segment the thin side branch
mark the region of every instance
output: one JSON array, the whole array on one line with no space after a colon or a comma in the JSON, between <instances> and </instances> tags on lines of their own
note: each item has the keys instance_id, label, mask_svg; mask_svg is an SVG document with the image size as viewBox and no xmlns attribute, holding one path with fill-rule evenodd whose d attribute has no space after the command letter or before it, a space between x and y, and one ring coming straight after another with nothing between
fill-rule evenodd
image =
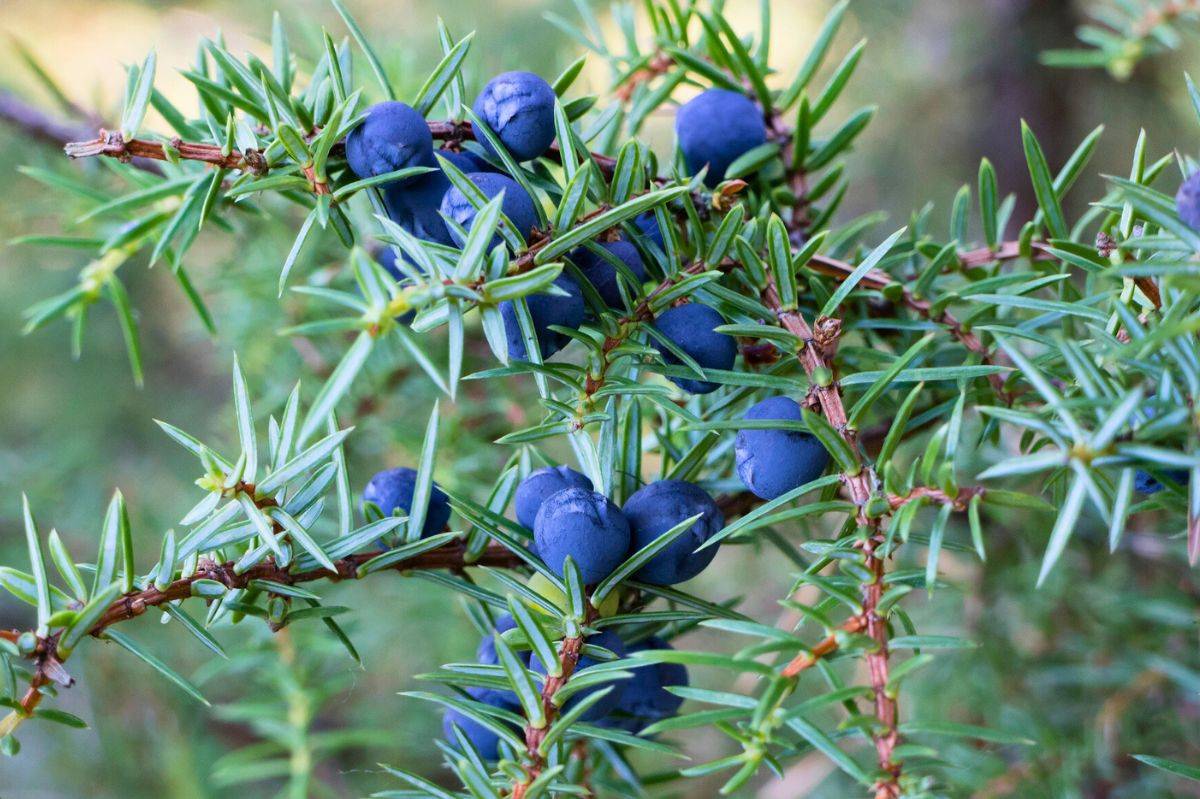
<instances>
[{"instance_id":1,"label":"thin side branch","mask_svg":"<svg viewBox=\"0 0 1200 799\"><path fill-rule=\"evenodd\" d=\"M796 677L803 671L815 665L822 658L827 657L835 652L839 648L838 634L834 633L823 639L809 650L798 655L784 667L781 673L786 677ZM867 622L864 616L856 615L840 627L839 631L843 634L853 634L861 632L866 626Z\"/></svg>"},{"instance_id":2,"label":"thin side branch","mask_svg":"<svg viewBox=\"0 0 1200 799\"><path fill-rule=\"evenodd\" d=\"M577 667L586 636L582 634L565 638L560 646L559 653L560 676L547 676L542 684L541 699L545 724L541 727L534 727L527 723L525 729L526 750L530 762L524 779L514 782L511 794L512 799L523 799L528 788L540 775L545 768L546 762L540 748L559 711L553 700L554 694L567 684ZM596 610L588 603L586 612L585 625L590 623L596 618Z\"/></svg>"},{"instance_id":3,"label":"thin side branch","mask_svg":"<svg viewBox=\"0 0 1200 799\"><path fill-rule=\"evenodd\" d=\"M169 160L162 143L136 138L126 141L117 133L101 129L97 138L84 141L69 141L78 135L77 131L59 131L60 135L55 137L58 143L66 141L64 151L70 158L109 157L125 160L137 157L161 161ZM170 143L180 159L203 162L222 168L258 172L265 172L265 162L260 154L254 151L243 153L235 149L225 154L219 145L184 141L175 137ZM476 140L476 134L469 122L429 120L428 125L434 138L452 146L467 140ZM611 177L615 166L615 159L593 152L590 156L605 177ZM561 162L561 150L554 144L546 154L549 158Z\"/></svg>"},{"instance_id":4,"label":"thin side branch","mask_svg":"<svg viewBox=\"0 0 1200 799\"><path fill-rule=\"evenodd\" d=\"M202 559L197 570L191 576L174 581L160 590L152 586L123 596L114 601L87 633L100 638L108 628L142 615L151 608L192 597L193 584L200 580L215 580L231 590L247 588L252 581L266 581L289 586L324 579L335 581L357 579L360 566L384 552L369 552L350 555L335 562L336 574L322 568L293 573L268 560L240 573L236 572L234 562L218 563ZM514 568L523 562L516 554L499 545L489 545L476 560L467 562L465 543L457 541L397 563L379 572L446 569L460 571L469 566L489 566L495 568ZM63 684L62 659L57 650L58 634L40 640L37 648L31 655L35 662L34 677L20 702L22 715L29 716L42 700L40 688L52 681ZM0 631L0 637L15 642L23 633L12 631Z\"/></svg>"}]
</instances>

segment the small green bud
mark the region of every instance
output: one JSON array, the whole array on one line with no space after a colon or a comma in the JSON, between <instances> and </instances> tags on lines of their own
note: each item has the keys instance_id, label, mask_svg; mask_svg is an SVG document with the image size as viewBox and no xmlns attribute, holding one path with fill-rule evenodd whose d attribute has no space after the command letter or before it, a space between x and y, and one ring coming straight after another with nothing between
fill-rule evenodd
<instances>
[{"instance_id":1,"label":"small green bud","mask_svg":"<svg viewBox=\"0 0 1200 799\"><path fill-rule=\"evenodd\" d=\"M823 387L830 387L833 383L834 377L833 372L830 368L822 366L814 370L812 377L813 382L817 385Z\"/></svg>"},{"instance_id":2,"label":"small green bud","mask_svg":"<svg viewBox=\"0 0 1200 799\"><path fill-rule=\"evenodd\" d=\"M904 297L904 289L903 285L897 282L892 282L885 286L882 291L883 295L889 302L898 303L902 301Z\"/></svg>"},{"instance_id":3,"label":"small green bud","mask_svg":"<svg viewBox=\"0 0 1200 799\"><path fill-rule=\"evenodd\" d=\"M288 610L288 603L283 599L279 597L272 597L268 602L267 608L269 621L273 623L281 623L286 615Z\"/></svg>"},{"instance_id":4,"label":"small green bud","mask_svg":"<svg viewBox=\"0 0 1200 799\"><path fill-rule=\"evenodd\" d=\"M871 498L868 502L865 509L867 516L874 518L878 518L883 516L890 512L891 508L889 500L885 497L876 495Z\"/></svg>"},{"instance_id":5,"label":"small green bud","mask_svg":"<svg viewBox=\"0 0 1200 799\"><path fill-rule=\"evenodd\" d=\"M32 632L24 632L18 638L17 643L18 649L22 654L27 656L32 654L37 649L37 638Z\"/></svg>"},{"instance_id":6,"label":"small green bud","mask_svg":"<svg viewBox=\"0 0 1200 799\"><path fill-rule=\"evenodd\" d=\"M565 593L559 590L543 574L535 573L526 584L529 588L565 612L569 612L569 605ZM617 590L608 594L598 609L599 617L606 618L617 614L619 603L619 598ZM536 605L530 605L531 609L545 615L549 615L544 608Z\"/></svg>"}]
</instances>

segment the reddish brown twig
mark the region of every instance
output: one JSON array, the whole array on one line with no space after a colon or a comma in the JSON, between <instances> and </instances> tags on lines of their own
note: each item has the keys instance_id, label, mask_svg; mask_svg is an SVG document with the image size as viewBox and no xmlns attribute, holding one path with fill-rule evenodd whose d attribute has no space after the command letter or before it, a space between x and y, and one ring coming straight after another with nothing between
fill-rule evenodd
<instances>
[{"instance_id":1,"label":"reddish brown twig","mask_svg":"<svg viewBox=\"0 0 1200 799\"><path fill-rule=\"evenodd\" d=\"M964 268L974 268L998 261L1014 260L1021 257L1019 241L1004 241L995 250L985 247L961 253L959 259ZM1133 278L1134 282L1157 309L1161 309L1161 295L1155 280L1147 276L1138 276ZM1047 244L1042 242L1031 242L1031 260L1040 261L1050 261L1057 260Z\"/></svg>"},{"instance_id":2,"label":"reddish brown twig","mask_svg":"<svg viewBox=\"0 0 1200 799\"><path fill-rule=\"evenodd\" d=\"M247 588L252 581L266 581L289 586L324 579L335 581L357 578L359 566L384 553L369 552L350 555L335 562L336 574L320 568L302 572L291 572L268 560L240 573L236 572L233 562L218 564L203 559L192 576L173 581L162 589L151 586L116 599L87 633L100 638L109 627L144 614L148 609L192 597L192 585L199 580L215 580L231 590ZM456 541L439 548L393 564L385 570L396 571L447 569L458 571L468 566L488 566L496 568L513 568L523 563L516 554L498 545L489 545L477 560L467 562L465 544ZM35 662L34 676L20 703L24 715L29 716L42 700L41 688L51 681L63 682L58 678L64 674L57 649L58 635L40 639L32 656ZM0 637L16 642L21 632L0 632Z\"/></svg>"},{"instance_id":3,"label":"reddish brown twig","mask_svg":"<svg viewBox=\"0 0 1200 799\"><path fill-rule=\"evenodd\" d=\"M512 799L522 799L531 784L535 781L545 768L546 762L540 748L559 711L553 700L554 694L566 685L578 666L581 651L586 639L585 635L566 637L560 646L559 653L559 663L561 672L559 676L546 676L541 693L541 698L545 723L543 727L535 727L527 723L525 729L526 750L529 760L525 778L514 783L511 795ZM596 618L596 610L588 603L585 624L591 623Z\"/></svg>"},{"instance_id":4,"label":"reddish brown twig","mask_svg":"<svg viewBox=\"0 0 1200 799\"><path fill-rule=\"evenodd\" d=\"M1156 28L1161 25L1169 23L1187 14L1200 14L1200 0L1171 0L1160 6L1152 6L1147 9L1143 17L1136 22L1130 32L1132 37L1136 39L1145 39L1151 36Z\"/></svg>"},{"instance_id":5,"label":"reddish brown twig","mask_svg":"<svg viewBox=\"0 0 1200 799\"><path fill-rule=\"evenodd\" d=\"M951 496L941 489L928 487L917 487L904 496L892 495L888 497L890 507L895 510L911 502L919 500L927 500L935 504L950 505L956 511L965 511L975 496L982 496L985 492L985 487L961 487L956 495Z\"/></svg>"},{"instance_id":6,"label":"reddish brown twig","mask_svg":"<svg viewBox=\"0 0 1200 799\"><path fill-rule=\"evenodd\" d=\"M888 634L886 621L877 610L883 591L884 563L876 550L882 545L881 518L866 515L866 506L872 495L873 477L860 452L855 431L849 427L840 391L836 381L823 383L814 379L814 394L826 419L846 441L857 462L857 472L843 472L842 481L858 509L858 522L872 531L862 545L866 566L873 579L863 586L863 614L868 634L875 640L876 646L867 659L880 727L872 732L880 768L889 776L876 784L876 799L894 799L900 795L899 768L892 757L899 738L897 726L897 702L888 690L889 670ZM802 366L811 379L819 369L833 370L829 359L836 347L841 322L826 318L818 319L816 334L798 311L784 309L773 281L769 279L762 293L763 303L776 312L778 323L803 342L798 356Z\"/></svg>"},{"instance_id":7,"label":"reddish brown twig","mask_svg":"<svg viewBox=\"0 0 1200 799\"><path fill-rule=\"evenodd\" d=\"M85 141L73 141L65 144L64 151L70 158L109 157L124 161L133 158L142 158L160 161L169 161L165 148L158 142L135 138L127 141L118 133L101 129L97 138ZM260 174L266 173L266 161L258 151L242 152L236 149L226 154L219 145L185 141L175 138L170 143L180 159L204 162L220 168L244 170ZM450 144L477 138L470 122L437 121L432 120L427 123L434 138ZM615 166L615 159L593 152L590 156L605 177L611 177ZM561 161L561 150L554 144L545 155L551 159Z\"/></svg>"},{"instance_id":8,"label":"reddish brown twig","mask_svg":"<svg viewBox=\"0 0 1200 799\"><path fill-rule=\"evenodd\" d=\"M795 677L803 671L815 665L821 658L826 657L836 651L839 645L837 633L827 636L809 650L798 655L784 667L781 673L786 677ZM856 615L842 625L839 629L842 634L853 634L861 632L866 626L866 619L862 616Z\"/></svg>"},{"instance_id":9,"label":"reddish brown twig","mask_svg":"<svg viewBox=\"0 0 1200 799\"><path fill-rule=\"evenodd\" d=\"M946 310L935 313L930 302L914 296L905 288L903 294L903 304L931 321L945 325L960 343L968 350L979 355L982 363L986 365L1007 365L1007 359L1002 354L993 354L974 333L964 330L960 322ZM814 270L840 280L848 278L854 272L854 266L845 262L825 256L817 255L808 264ZM859 282L860 286L880 291L891 285L899 285L897 281L885 272L876 269L868 272ZM1004 376L1000 374L988 375L989 382L1000 399L1007 405L1011 405L1014 398L1004 387Z\"/></svg>"},{"instance_id":10,"label":"reddish brown twig","mask_svg":"<svg viewBox=\"0 0 1200 799\"><path fill-rule=\"evenodd\" d=\"M162 143L135 138L126 141L119 132L112 132L101 129L98 138L86 141L69 142L64 145L64 152L72 159L98 156L109 157L124 161L137 157L160 161L170 160ZM180 159L199 161L221 168L230 169L252 169L253 155L249 159L236 149L226 154L216 145L188 142L176 139L171 142L172 148L177 151Z\"/></svg>"},{"instance_id":11,"label":"reddish brown twig","mask_svg":"<svg viewBox=\"0 0 1200 799\"><path fill-rule=\"evenodd\" d=\"M637 87L669 72L675 64L674 58L660 51L654 54L645 67L640 68L629 75L624 82L614 88L613 95L624 103L630 101Z\"/></svg>"}]
</instances>

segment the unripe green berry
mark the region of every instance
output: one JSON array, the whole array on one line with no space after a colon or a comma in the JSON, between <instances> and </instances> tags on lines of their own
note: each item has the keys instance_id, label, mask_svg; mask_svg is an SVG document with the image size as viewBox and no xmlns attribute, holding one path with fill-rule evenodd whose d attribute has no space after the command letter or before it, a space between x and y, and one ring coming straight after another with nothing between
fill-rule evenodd
<instances>
[{"instance_id":1,"label":"unripe green berry","mask_svg":"<svg viewBox=\"0 0 1200 799\"><path fill-rule=\"evenodd\" d=\"M569 612L570 606L566 594L553 585L549 579L540 573L535 573L527 583L527 587L547 600L551 603L565 612ZM597 610L600 617L605 618L616 615L619 604L618 592L614 591L608 594ZM536 605L530 605L532 609L545 615L549 615L543 607Z\"/></svg>"}]
</instances>

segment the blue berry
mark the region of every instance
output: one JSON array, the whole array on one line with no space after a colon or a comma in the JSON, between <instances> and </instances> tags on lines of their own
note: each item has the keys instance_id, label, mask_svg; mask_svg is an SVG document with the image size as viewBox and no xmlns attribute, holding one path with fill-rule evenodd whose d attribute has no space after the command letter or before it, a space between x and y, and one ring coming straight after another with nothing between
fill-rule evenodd
<instances>
[{"instance_id":1,"label":"blue berry","mask_svg":"<svg viewBox=\"0 0 1200 799\"><path fill-rule=\"evenodd\" d=\"M685 665L674 663L659 663L631 670L634 677L626 681L622 696L603 726L614 726L635 734L651 724L676 714L683 702L683 698L666 691L667 687L685 687L689 685L688 674ZM640 651L671 650L671 645L657 636L627 647L629 655Z\"/></svg>"},{"instance_id":2,"label":"blue berry","mask_svg":"<svg viewBox=\"0 0 1200 799\"><path fill-rule=\"evenodd\" d=\"M585 247L581 247L572 252L571 259L580 269L595 288L605 303L611 308L620 308L624 306L619 285L618 271L608 260ZM598 245L627 266L640 283L645 280L646 272L640 255L634 245L623 239Z\"/></svg>"},{"instance_id":3,"label":"blue berry","mask_svg":"<svg viewBox=\"0 0 1200 799\"><path fill-rule=\"evenodd\" d=\"M796 431L747 429L738 432L735 442L736 462L739 475L747 488L761 499L771 500L821 476L829 461L829 454L821 443L812 435ZM780 396L763 400L752 407L743 417L747 420L769 420L802 421L801 407L791 398Z\"/></svg>"},{"instance_id":4,"label":"blue berry","mask_svg":"<svg viewBox=\"0 0 1200 799\"><path fill-rule=\"evenodd\" d=\"M1200 231L1200 170L1188 177L1181 185L1176 195L1176 207L1181 219L1186 225L1194 230Z\"/></svg>"},{"instance_id":5,"label":"blue berry","mask_svg":"<svg viewBox=\"0 0 1200 799\"><path fill-rule=\"evenodd\" d=\"M552 495L545 500L536 516L534 524L535 544L539 555L550 569L561 575L566 557L570 556L577 565L586 584L594 584L605 578L623 562L629 550L631 538L629 525L621 511L605 495L581 488L567 488Z\"/></svg>"},{"instance_id":6,"label":"blue berry","mask_svg":"<svg viewBox=\"0 0 1200 799\"><path fill-rule=\"evenodd\" d=\"M707 164L706 184L714 186L723 180L726 170L738 157L766 142L767 134L761 110L746 96L737 92L721 89L711 89L700 94L681 107L677 115L675 125L677 138L689 172L695 175Z\"/></svg>"},{"instance_id":7,"label":"blue berry","mask_svg":"<svg viewBox=\"0 0 1200 799\"><path fill-rule=\"evenodd\" d=\"M410 512L417 476L416 471L410 468L396 468L379 472L372 477L363 492L363 503L374 503L386 515L406 515ZM448 496L435 484L431 488L430 498L422 531L422 536L427 537L441 532L448 523L451 513Z\"/></svg>"},{"instance_id":8,"label":"blue berry","mask_svg":"<svg viewBox=\"0 0 1200 799\"><path fill-rule=\"evenodd\" d=\"M634 575L638 579L655 585L670 585L692 579L706 568L716 555L717 546L695 551L724 527L723 514L709 494L694 484L679 480L661 480L641 488L627 500L623 509L631 531L631 552L636 552L682 522L698 513L704 514L689 530L656 555Z\"/></svg>"},{"instance_id":9,"label":"blue berry","mask_svg":"<svg viewBox=\"0 0 1200 799\"><path fill-rule=\"evenodd\" d=\"M383 190L385 207L390 219L417 238L449 246L455 243L439 212L442 200L452 185L442 171L423 175L411 182L395 182L386 185Z\"/></svg>"},{"instance_id":10,"label":"blue berry","mask_svg":"<svg viewBox=\"0 0 1200 799\"><path fill-rule=\"evenodd\" d=\"M598 684L572 695L560 710L567 713L584 698L596 692L611 688L608 694L594 704L579 717L583 721L596 721L605 717L614 709L621 700L627 680L615 680L611 682ZM608 630L604 630L587 638L585 643L609 650L619 658L624 658L627 653L624 643L616 634ZM571 679L588 669L603 662L586 655L580 657ZM531 670L539 674L545 675L547 670L538 657L533 657L530 664Z\"/></svg>"},{"instance_id":11,"label":"blue berry","mask_svg":"<svg viewBox=\"0 0 1200 799\"><path fill-rule=\"evenodd\" d=\"M539 468L532 472L521 482L516 491L514 503L517 519L523 526L532 529L537 513L546 499L559 491L569 488L581 488L590 491L594 488L592 481L584 475L565 466Z\"/></svg>"},{"instance_id":12,"label":"blue berry","mask_svg":"<svg viewBox=\"0 0 1200 799\"><path fill-rule=\"evenodd\" d=\"M504 707L515 710L520 710L520 703L514 691L491 688L471 687L466 690L473 699L498 707ZM476 651L476 662L482 665L499 665L494 635L488 634L481 639ZM517 627L512 615L507 613L495 618L495 632L499 634ZM531 653L526 649L515 653L528 666Z\"/></svg>"},{"instance_id":13,"label":"blue berry","mask_svg":"<svg viewBox=\"0 0 1200 799\"><path fill-rule=\"evenodd\" d=\"M579 286L568 275L560 275L553 284L568 293L566 297L547 294L534 294L525 297L534 325L537 340L542 358L547 358L569 343L569 337L548 328L553 325L576 329L583 323L585 307ZM524 361L530 358L517 318L515 307L511 301L504 301L499 306L504 324L510 359Z\"/></svg>"},{"instance_id":14,"label":"blue berry","mask_svg":"<svg viewBox=\"0 0 1200 799\"><path fill-rule=\"evenodd\" d=\"M1151 495L1162 491L1165 487L1159 480L1144 470L1138 469L1135 474L1135 490L1142 494ZM1190 480L1190 472L1185 469L1172 469L1163 471L1163 476L1170 481L1179 485L1187 485Z\"/></svg>"},{"instance_id":15,"label":"blue berry","mask_svg":"<svg viewBox=\"0 0 1200 799\"><path fill-rule=\"evenodd\" d=\"M473 172L465 176L486 195L489 201L503 192L502 212L512 223L520 235L527 240L537 223L537 216L532 198L516 181L505 175L495 173ZM469 231L477 214L477 209L471 204L457 187L451 187L445 193L440 204L440 212ZM489 247L495 247L501 240L498 233L492 240ZM450 233L460 245L459 237L456 232Z\"/></svg>"},{"instance_id":16,"label":"blue berry","mask_svg":"<svg viewBox=\"0 0 1200 799\"><path fill-rule=\"evenodd\" d=\"M440 208L443 197L452 185L442 170L406 181L389 183L384 188L385 206L391 219L417 238L451 246L454 242L440 214ZM498 172L487 161L471 152L440 149L436 152L464 173Z\"/></svg>"},{"instance_id":17,"label":"blue berry","mask_svg":"<svg viewBox=\"0 0 1200 799\"><path fill-rule=\"evenodd\" d=\"M493 761L499 759L499 737L496 733L469 717L452 708L447 708L443 717L443 734L452 744L456 744L454 729L455 725L462 731L484 760Z\"/></svg>"},{"instance_id":18,"label":"blue berry","mask_svg":"<svg viewBox=\"0 0 1200 799\"><path fill-rule=\"evenodd\" d=\"M402 256L398 256L396 249L391 246L386 246L377 254L377 261L394 280L399 281L406 279L406 276L397 265L397 258Z\"/></svg>"},{"instance_id":19,"label":"blue berry","mask_svg":"<svg viewBox=\"0 0 1200 799\"><path fill-rule=\"evenodd\" d=\"M475 115L488 126L517 161L529 161L543 155L555 139L554 107L556 96L551 86L536 74L518 71L504 73L493 78L476 99L472 109ZM478 140L490 151L491 147L481 135Z\"/></svg>"},{"instance_id":20,"label":"blue berry","mask_svg":"<svg viewBox=\"0 0 1200 799\"><path fill-rule=\"evenodd\" d=\"M377 104L368 108L366 118L345 138L346 159L352 171L360 178L367 178L410 167L432 167L436 165L433 158L432 136L426 122L419 112L404 103L392 101Z\"/></svg>"},{"instance_id":21,"label":"blue berry","mask_svg":"<svg viewBox=\"0 0 1200 799\"><path fill-rule=\"evenodd\" d=\"M664 235L659 225L656 214L652 211L647 211L635 218L634 223L644 235L660 249L665 249Z\"/></svg>"},{"instance_id":22,"label":"blue berry","mask_svg":"<svg viewBox=\"0 0 1200 799\"><path fill-rule=\"evenodd\" d=\"M715 327L726 324L721 315L709 306L697 303L693 303L671 308L658 316L654 323L656 328L669 340L681 349L704 369L730 370L737 355L737 346L733 337L713 331ZM689 393L698 394L708 394L720 387L717 383L682 377L668 377L672 382ZM667 364L677 365L682 362L658 342L653 342Z\"/></svg>"}]
</instances>

